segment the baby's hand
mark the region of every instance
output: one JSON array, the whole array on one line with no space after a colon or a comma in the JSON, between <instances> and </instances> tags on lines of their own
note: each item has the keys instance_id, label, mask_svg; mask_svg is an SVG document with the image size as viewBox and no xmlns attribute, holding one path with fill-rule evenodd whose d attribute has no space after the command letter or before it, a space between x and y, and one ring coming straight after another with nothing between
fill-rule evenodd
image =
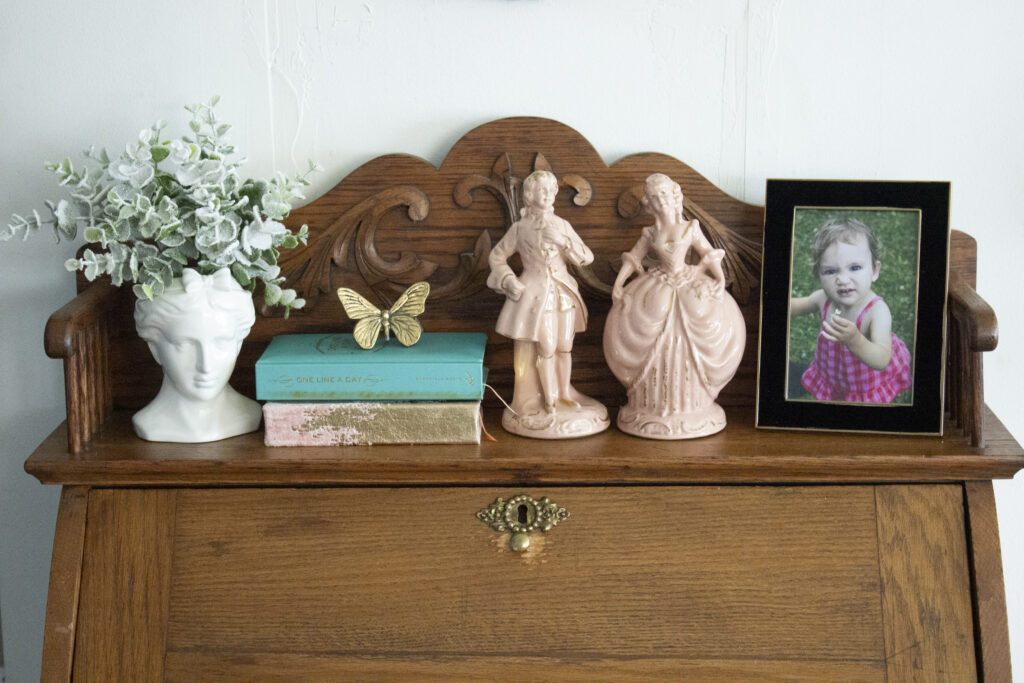
<instances>
[{"instance_id":1,"label":"baby's hand","mask_svg":"<svg viewBox=\"0 0 1024 683\"><path fill-rule=\"evenodd\" d=\"M822 330L826 339L849 346L850 342L860 333L855 323L838 315L834 314L825 318L822 323Z\"/></svg>"}]
</instances>

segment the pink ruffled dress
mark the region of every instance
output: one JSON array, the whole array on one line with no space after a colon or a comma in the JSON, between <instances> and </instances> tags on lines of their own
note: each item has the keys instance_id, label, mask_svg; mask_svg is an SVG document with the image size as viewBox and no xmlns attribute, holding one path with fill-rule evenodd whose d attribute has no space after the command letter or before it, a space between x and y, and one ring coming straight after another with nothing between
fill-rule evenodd
<instances>
[{"instance_id":1,"label":"pink ruffled dress","mask_svg":"<svg viewBox=\"0 0 1024 683\"><path fill-rule=\"evenodd\" d=\"M892 333L892 355L889 363L882 371L870 368L842 343L829 340L819 331L814 360L802 376L802 384L817 400L874 403L890 403L896 395L912 387L911 357L907 346L896 334ZM875 303L883 299L879 296L868 303L858 317L856 324L859 331L864 316ZM827 301L822 313L823 322L833 302Z\"/></svg>"}]
</instances>

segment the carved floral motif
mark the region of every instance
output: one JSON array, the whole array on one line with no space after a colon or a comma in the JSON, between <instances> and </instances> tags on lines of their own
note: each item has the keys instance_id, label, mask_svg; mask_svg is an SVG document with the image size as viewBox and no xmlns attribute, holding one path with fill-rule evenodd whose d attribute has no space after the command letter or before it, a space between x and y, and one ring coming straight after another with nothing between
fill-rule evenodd
<instances>
[{"instance_id":1,"label":"carved floral motif","mask_svg":"<svg viewBox=\"0 0 1024 683\"><path fill-rule=\"evenodd\" d=\"M453 199L458 206L465 208L473 203L473 191L480 188L487 190L499 200L506 213L507 226L519 220L522 203L522 178L514 174L509 153L504 153L495 160L489 177L477 174L467 176L457 183L453 190ZM591 184L584 178L576 174L566 174L560 177L555 174L558 178L560 187L570 187L576 191L572 201L578 206L585 206L591 200L593 192ZM555 173L543 154L537 153L531 171L543 170Z\"/></svg>"},{"instance_id":2,"label":"carved floral motif","mask_svg":"<svg viewBox=\"0 0 1024 683\"><path fill-rule=\"evenodd\" d=\"M331 277L332 264L343 269L350 269L350 256L363 283L385 305L389 305L408 284L429 279L438 268L438 264L410 251L402 251L396 260L385 259L377 250L374 237L381 219L392 210L405 206L410 221L422 222L429 213L430 201L423 192L413 186L396 186L371 195L348 210L323 230L311 235L307 247L282 254L279 264L288 275L288 284L311 303L322 293L333 293L336 286ZM483 288L481 273L487 271L487 257L491 245L488 233L484 230L477 239L472 253L461 253L454 275L446 282L432 285L432 301L463 297Z\"/></svg>"},{"instance_id":3,"label":"carved floral motif","mask_svg":"<svg viewBox=\"0 0 1024 683\"><path fill-rule=\"evenodd\" d=\"M411 222L420 223L429 215L430 201L426 194L414 186L400 185L383 190L365 198L347 210L325 229L312 232L307 247L282 253L279 262L288 284L313 307L322 293L333 293L338 284L331 279L333 267L355 274L382 305L390 305L408 285L437 275L439 264L412 251L402 251L396 259L387 259L378 252L374 236L385 214L404 208ZM759 243L735 233L686 197L684 207L687 216L699 220L712 244L727 251L723 266L731 292L741 302L746 302L760 280L761 256ZM475 190L481 189L491 194L505 212L506 227L519 219L522 202L522 178L514 172L510 153L502 153L492 164L490 175L471 174L457 182L452 191L452 199L457 206L467 208L473 203ZM463 299L483 290L491 244L490 236L486 228L476 237L472 252L460 252L457 265L450 278L443 282L431 282L431 301ZM571 188L575 206L588 206L593 196L592 184L581 175L569 173L558 176L559 186ZM598 278L590 266L572 268L582 291L590 295L610 296L612 286ZM617 205L619 216L633 219L639 215L642 186L638 185L620 193ZM536 153L531 170L553 170L543 154ZM349 277L346 284L360 286Z\"/></svg>"}]
</instances>

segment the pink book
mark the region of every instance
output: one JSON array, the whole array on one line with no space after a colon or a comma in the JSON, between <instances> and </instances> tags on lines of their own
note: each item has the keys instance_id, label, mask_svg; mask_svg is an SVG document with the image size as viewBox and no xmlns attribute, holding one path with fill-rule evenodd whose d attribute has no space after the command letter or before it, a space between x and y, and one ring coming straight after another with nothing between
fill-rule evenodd
<instances>
[{"instance_id":1,"label":"pink book","mask_svg":"<svg viewBox=\"0 0 1024 683\"><path fill-rule=\"evenodd\" d=\"M433 444L480 443L481 431L480 401L396 402L269 402L263 405L266 446L334 446L388 444Z\"/></svg>"}]
</instances>

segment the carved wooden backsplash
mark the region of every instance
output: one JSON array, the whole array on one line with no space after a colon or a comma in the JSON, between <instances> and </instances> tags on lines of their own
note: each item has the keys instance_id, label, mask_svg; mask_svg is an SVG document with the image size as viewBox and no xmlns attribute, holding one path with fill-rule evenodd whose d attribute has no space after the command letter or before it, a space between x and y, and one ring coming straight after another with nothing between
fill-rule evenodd
<instances>
[{"instance_id":1,"label":"carved wooden backsplash","mask_svg":"<svg viewBox=\"0 0 1024 683\"><path fill-rule=\"evenodd\" d=\"M493 331L504 297L485 286L490 248L519 215L523 179L537 168L551 171L560 180L555 212L570 222L596 256L593 264L576 272L590 315L588 329L575 337L573 381L583 392L617 407L625 394L604 363L600 339L621 254L633 246L643 226L654 222L640 210L639 199L647 175L663 172L681 184L688 216L699 219L710 241L728 251L724 265L730 290L742 306L748 329L748 346L739 373L720 398L723 404L753 404L763 209L732 198L679 160L656 152L630 155L608 166L590 143L572 128L548 119L517 117L487 123L467 133L453 147L439 168L412 155L391 154L368 161L311 204L294 211L286 221L291 228L309 224L309 245L281 253L280 265L289 282L308 303L284 321L276 310L263 310L240 356L232 383L241 391L253 394L253 363L276 334L326 331L349 332L353 329L334 291L341 286L353 288L382 307L391 304L409 284L426 279L432 287L423 322L425 331L481 331L489 333L487 363L491 384L506 397L512 393L511 342ZM159 385L159 371L137 344L126 338L152 367L140 362L118 403L141 406Z\"/></svg>"}]
</instances>

